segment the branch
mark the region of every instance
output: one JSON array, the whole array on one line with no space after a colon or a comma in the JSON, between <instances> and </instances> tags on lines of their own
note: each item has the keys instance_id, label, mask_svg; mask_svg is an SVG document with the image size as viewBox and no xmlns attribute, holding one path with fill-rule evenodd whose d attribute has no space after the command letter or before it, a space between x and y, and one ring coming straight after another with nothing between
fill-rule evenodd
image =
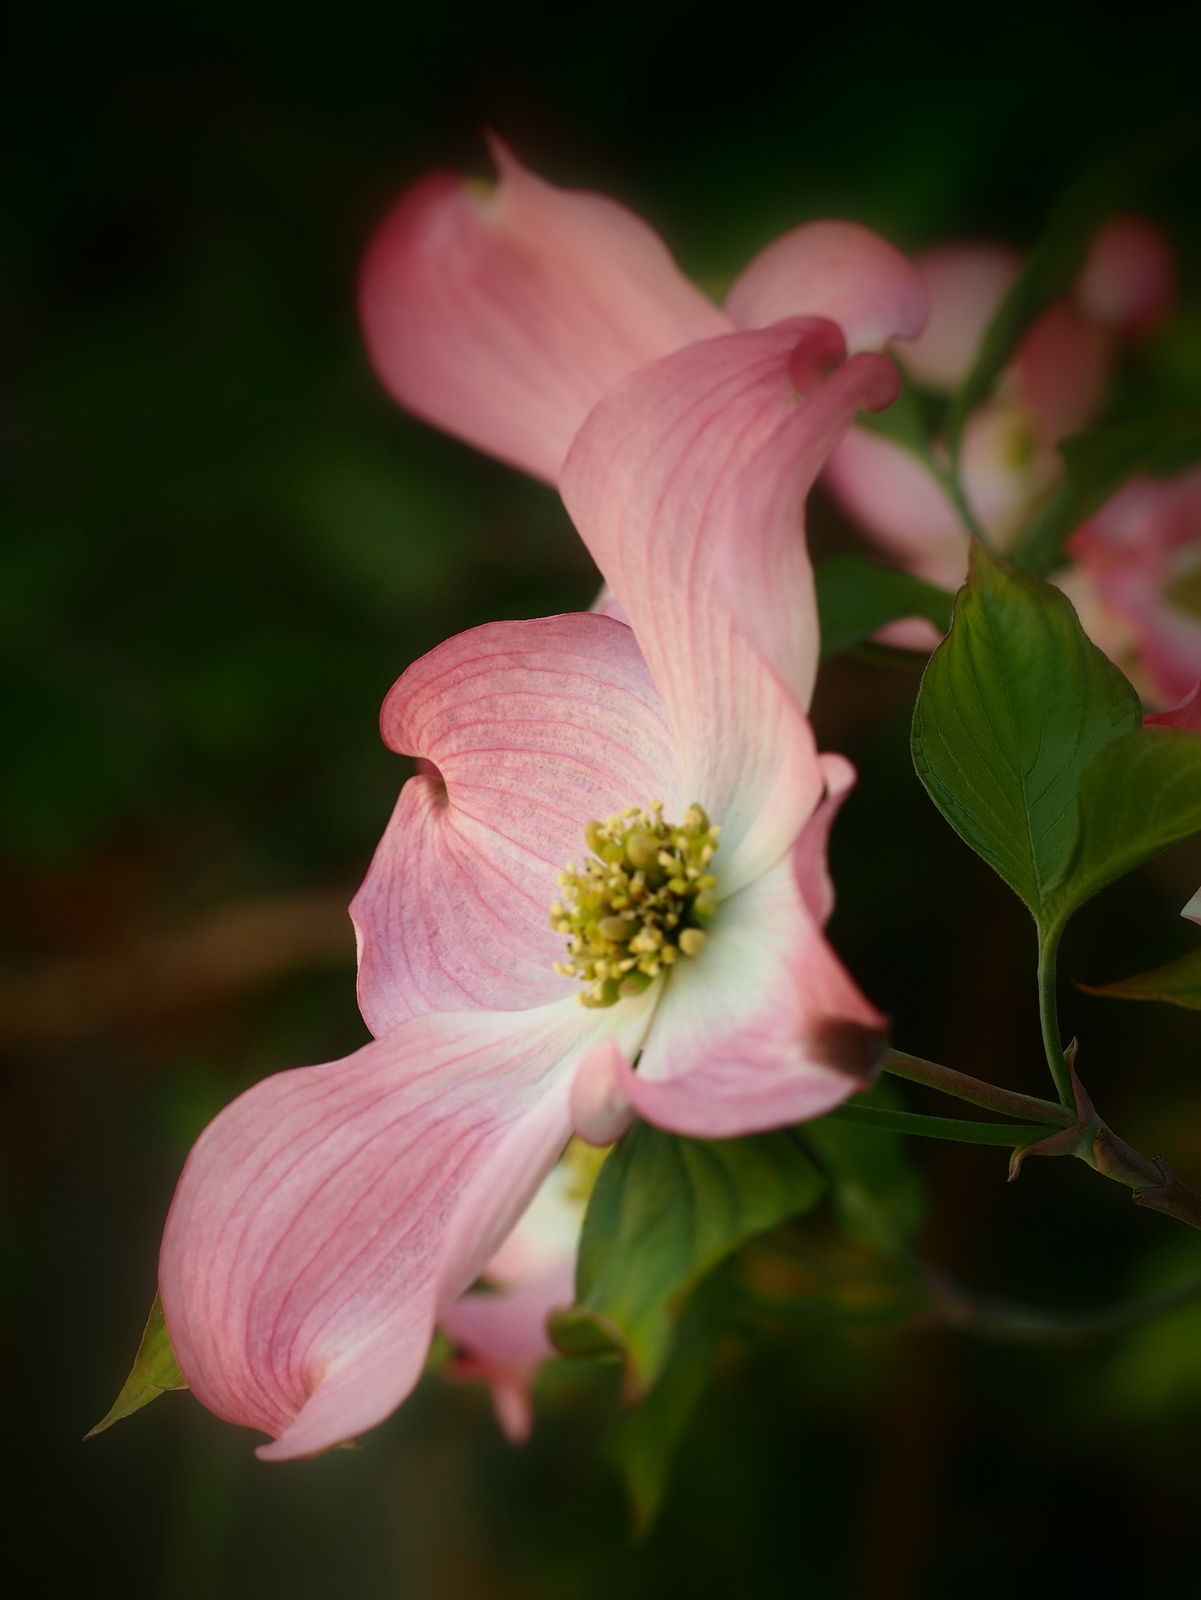
<instances>
[{"instance_id":1,"label":"branch","mask_svg":"<svg viewBox=\"0 0 1201 1600\"><path fill-rule=\"evenodd\" d=\"M1017 1343L1074 1345L1115 1333L1176 1310L1201 1299L1201 1279L1087 1314L1061 1315L972 1295L931 1264L923 1264L923 1273L930 1298L928 1309L919 1318L984 1338Z\"/></svg>"}]
</instances>

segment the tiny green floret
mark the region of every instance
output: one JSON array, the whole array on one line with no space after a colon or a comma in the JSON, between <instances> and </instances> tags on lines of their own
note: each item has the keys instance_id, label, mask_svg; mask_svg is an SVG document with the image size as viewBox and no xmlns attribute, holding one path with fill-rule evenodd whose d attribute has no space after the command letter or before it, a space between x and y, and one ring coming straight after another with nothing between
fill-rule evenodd
<instances>
[{"instance_id":1,"label":"tiny green floret","mask_svg":"<svg viewBox=\"0 0 1201 1600\"><path fill-rule=\"evenodd\" d=\"M606 1007L643 991L682 957L698 956L707 941L704 926L717 911L716 878L709 870L720 832L697 802L688 807L680 825L664 821L662 801L652 801L649 811L633 806L603 822L590 820L583 831L591 854L578 871L573 862L557 878L565 897L551 905L550 925L568 939L568 960L555 963L555 970L587 984L578 999L586 1006Z\"/></svg>"}]
</instances>

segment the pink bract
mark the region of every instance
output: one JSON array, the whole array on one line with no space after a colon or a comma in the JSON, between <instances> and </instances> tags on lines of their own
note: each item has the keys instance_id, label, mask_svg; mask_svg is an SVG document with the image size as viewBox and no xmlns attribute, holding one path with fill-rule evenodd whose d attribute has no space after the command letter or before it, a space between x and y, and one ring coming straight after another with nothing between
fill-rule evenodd
<instances>
[{"instance_id":1,"label":"pink bract","mask_svg":"<svg viewBox=\"0 0 1201 1600\"><path fill-rule=\"evenodd\" d=\"M630 624L594 613L486 626L445 642L404 674L383 708L384 738L422 763L405 787L353 910L361 942L361 1006L378 1039L343 1061L279 1074L248 1091L209 1126L190 1155L167 1222L159 1271L168 1329L183 1373L204 1405L273 1436L260 1453L274 1460L316 1453L383 1420L416 1383L434 1326L478 1276L522 1213L572 1133L575 1087L599 1077L599 1094L580 1094L591 1138L610 1138L612 1117L637 1110L667 1129L725 1138L820 1115L868 1081L882 1045L883 1020L848 977L821 933L832 899L824 864L825 831L853 776L842 758L818 756L805 712L819 654L813 588L800 518L806 492L857 410L889 403L898 381L891 362L867 353L844 360L841 335L829 321L804 318L693 343L633 374L595 406L571 447L562 478L566 505ZM585 822L656 798L675 819L695 800L722 826L717 910L705 946L640 995L599 1011L576 1004L576 984L551 970L557 943L544 924L564 863L581 855Z\"/></svg>"},{"instance_id":2,"label":"pink bract","mask_svg":"<svg viewBox=\"0 0 1201 1600\"><path fill-rule=\"evenodd\" d=\"M888 338L919 333L925 316L925 295L909 262L882 238L852 223L818 222L793 230L760 252L737 279L723 312L681 273L657 234L631 212L604 196L558 189L530 173L498 139L490 140L500 179L494 188L437 172L408 190L377 231L362 266L359 302L367 348L382 382L402 405L441 428L537 476L556 482L573 437L596 401L637 368L697 340L802 314L824 315L839 323L852 351L880 347Z\"/></svg>"}]
</instances>

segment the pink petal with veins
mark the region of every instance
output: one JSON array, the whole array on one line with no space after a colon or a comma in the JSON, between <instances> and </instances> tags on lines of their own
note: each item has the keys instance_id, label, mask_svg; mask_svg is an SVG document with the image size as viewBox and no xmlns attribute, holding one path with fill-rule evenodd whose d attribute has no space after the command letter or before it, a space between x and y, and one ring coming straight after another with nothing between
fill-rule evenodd
<instances>
[{"instance_id":1,"label":"pink petal with veins","mask_svg":"<svg viewBox=\"0 0 1201 1600\"><path fill-rule=\"evenodd\" d=\"M584 613L531 621L488 624L447 641L409 668L387 696L381 718L385 740L394 750L426 758L441 776L418 776L408 781L351 911L360 939L359 1003L369 1027L380 1035L404 1017L426 1010L519 1010L577 992L579 985L552 970L565 948L547 920L561 869L587 852L582 830L589 819L662 798L677 818L693 796L683 791L665 712L630 628L605 616Z\"/></svg>"},{"instance_id":2,"label":"pink petal with veins","mask_svg":"<svg viewBox=\"0 0 1201 1600\"><path fill-rule=\"evenodd\" d=\"M1168 239L1158 227L1143 218L1126 215L1112 218L1099 232L1073 291L1074 304L1086 318L1109 325L1128 338L1146 337L1165 319L1174 301L1176 276L1174 255Z\"/></svg>"},{"instance_id":3,"label":"pink petal with veins","mask_svg":"<svg viewBox=\"0 0 1201 1600\"><path fill-rule=\"evenodd\" d=\"M951 244L916 257L914 265L929 299L929 316L921 336L906 343L896 351L908 371L921 385L948 393L959 385L972 365L989 322L1020 268L1020 256L1004 247L988 244Z\"/></svg>"},{"instance_id":4,"label":"pink petal with veins","mask_svg":"<svg viewBox=\"0 0 1201 1600\"><path fill-rule=\"evenodd\" d=\"M160 1279L167 1324L181 1370L200 1401L225 1419L261 1429L277 1440L259 1453L278 1460L319 1452L378 1423L400 1403L419 1376L435 1321L478 1274L556 1161L569 1135L568 1098L571 1069L592 1035L615 1024L568 1001L533 1013L431 1015L415 1018L341 1062L278 1074L244 1093L211 1124L192 1150L170 1211L162 1249Z\"/></svg>"},{"instance_id":5,"label":"pink petal with veins","mask_svg":"<svg viewBox=\"0 0 1201 1600\"><path fill-rule=\"evenodd\" d=\"M912 263L897 249L871 230L847 221L818 221L791 230L761 250L738 276L726 300L726 312L738 328L760 328L796 315L825 316L840 326L850 352L879 349L891 338L912 339L921 332L927 313L926 292Z\"/></svg>"},{"instance_id":6,"label":"pink petal with veins","mask_svg":"<svg viewBox=\"0 0 1201 1600\"><path fill-rule=\"evenodd\" d=\"M644 1046L637 1074L626 1068L622 1076L625 1096L640 1115L659 1126L694 1137L725 1138L780 1126L823 1114L870 1083L884 1048L886 1022L853 983L821 932L833 900L823 856L830 823L854 776L842 757L822 758L831 786L790 856L720 907L704 951L675 968Z\"/></svg>"},{"instance_id":7,"label":"pink petal with veins","mask_svg":"<svg viewBox=\"0 0 1201 1600\"><path fill-rule=\"evenodd\" d=\"M821 795L821 781L810 730L797 703L729 613L715 570L715 539L724 526L721 507L725 485L739 480L762 449L804 406L825 418L822 372L842 355L842 336L829 321L804 320L695 344L635 374L593 410L571 449L561 481L565 502L606 581L623 605L663 699L683 768L680 781L686 800L698 800L723 827L720 870L723 894L750 882L788 850ZM792 604L797 641L789 661L800 693L812 679L818 645L812 589L806 581L794 593L781 581L780 607ZM861 354L833 375L840 403L853 410L853 391L866 403L878 393L888 367L882 357ZM820 427L794 463L797 482L810 483L834 440ZM790 558L792 576L802 569L803 556ZM773 618L773 638L785 625Z\"/></svg>"},{"instance_id":8,"label":"pink petal with veins","mask_svg":"<svg viewBox=\"0 0 1201 1600\"><path fill-rule=\"evenodd\" d=\"M531 1383L542 1363L556 1355L547 1335L547 1319L551 1312L574 1303L575 1253L520 1287L497 1293L472 1292L459 1298L441 1317L441 1327L457 1348L454 1358L445 1371L450 1380L479 1379L491 1385L496 1418L507 1437L514 1443L525 1442L532 1429Z\"/></svg>"},{"instance_id":9,"label":"pink petal with veins","mask_svg":"<svg viewBox=\"0 0 1201 1600\"><path fill-rule=\"evenodd\" d=\"M423 179L404 196L376 233L363 265L358 301L368 348L382 382L403 406L481 449L553 482L572 438L591 406L630 371L691 341L720 333L730 326L722 313L680 273L658 236L630 211L600 195L558 189L534 176L497 140L491 144L501 179L492 193L443 172Z\"/></svg>"},{"instance_id":10,"label":"pink petal with veins","mask_svg":"<svg viewBox=\"0 0 1201 1600\"><path fill-rule=\"evenodd\" d=\"M804 513L806 499L816 477L860 410L878 410L896 397L900 374L890 361L865 357L836 367L824 381L817 382L740 471L732 473L715 500L712 516L718 589L738 625L803 710L810 704L816 673L813 641L819 633L813 575L805 540Z\"/></svg>"}]
</instances>

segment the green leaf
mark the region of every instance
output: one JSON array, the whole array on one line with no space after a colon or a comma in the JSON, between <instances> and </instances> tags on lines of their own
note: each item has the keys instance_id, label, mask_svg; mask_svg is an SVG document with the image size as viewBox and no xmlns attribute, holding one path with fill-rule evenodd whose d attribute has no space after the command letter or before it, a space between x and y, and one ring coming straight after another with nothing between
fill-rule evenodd
<instances>
[{"instance_id":1,"label":"green leaf","mask_svg":"<svg viewBox=\"0 0 1201 1600\"><path fill-rule=\"evenodd\" d=\"M1080 904L1148 859L1201 828L1201 738L1185 730L1153 726L1127 733L1096 753L1081 774L1079 784L1079 821L1074 846L1048 901L1047 912L1060 926Z\"/></svg>"},{"instance_id":2,"label":"green leaf","mask_svg":"<svg viewBox=\"0 0 1201 1600\"><path fill-rule=\"evenodd\" d=\"M907 1259L909 1243L925 1221L925 1196L921 1177L911 1161L903 1138L897 1133L827 1116L805 1125L800 1133L830 1180L835 1212L845 1232L889 1259ZM869 1094L877 1108L889 1110L899 1107L901 1098L892 1085L881 1081Z\"/></svg>"},{"instance_id":3,"label":"green leaf","mask_svg":"<svg viewBox=\"0 0 1201 1600\"><path fill-rule=\"evenodd\" d=\"M167 1391L187 1388L175 1360L166 1328L160 1295L156 1295L132 1368L119 1394L107 1414L84 1437L90 1438L103 1432L117 1422L135 1413Z\"/></svg>"},{"instance_id":4,"label":"green leaf","mask_svg":"<svg viewBox=\"0 0 1201 1600\"><path fill-rule=\"evenodd\" d=\"M1089 168L1065 191L986 330L975 363L952 400L947 423L947 440L952 456L956 458L964 424L974 408L987 397L1030 326L1049 305L1068 291L1085 261L1091 242L1105 219L1125 206L1133 190L1162 166L1189 147L1197 135L1191 118L1159 130L1138 145Z\"/></svg>"},{"instance_id":5,"label":"green leaf","mask_svg":"<svg viewBox=\"0 0 1201 1600\"><path fill-rule=\"evenodd\" d=\"M1045 897L1067 864L1076 834L1076 787L1081 773L1100 748L1141 724L1139 701L1128 681L1086 637L1067 598L1050 584L993 557L977 542L973 547L969 581L957 598L951 632L932 656L922 680L913 725L912 751L917 774L948 821L1041 919Z\"/></svg>"},{"instance_id":6,"label":"green leaf","mask_svg":"<svg viewBox=\"0 0 1201 1600\"><path fill-rule=\"evenodd\" d=\"M1063 545L1070 534L1112 496L1134 474L1151 468L1169 452L1189 441L1201 439L1201 412L1175 412L1113 424L1066 440L1058 447L1063 460L1063 475L1047 503L1019 539L1012 552L1014 562L1044 575L1060 564Z\"/></svg>"},{"instance_id":7,"label":"green leaf","mask_svg":"<svg viewBox=\"0 0 1201 1600\"><path fill-rule=\"evenodd\" d=\"M1077 982L1076 987L1087 993L1105 997L1161 1001L1201 1011L1201 949L1197 949L1174 961L1152 970L1104 985L1090 985Z\"/></svg>"},{"instance_id":8,"label":"green leaf","mask_svg":"<svg viewBox=\"0 0 1201 1600\"><path fill-rule=\"evenodd\" d=\"M724 1286L719 1273L702 1286L682 1314L667 1364L641 1404L624 1411L606 1435L603 1450L621 1472L630 1501L636 1535L645 1537L660 1509L678 1449L689 1421L710 1384L714 1357L726 1325Z\"/></svg>"},{"instance_id":9,"label":"green leaf","mask_svg":"<svg viewBox=\"0 0 1201 1600\"><path fill-rule=\"evenodd\" d=\"M910 616L926 617L945 633L950 624L954 596L947 592L899 570L895 570L852 555L834 555L819 563L815 572L823 660L866 638L891 621Z\"/></svg>"},{"instance_id":10,"label":"green leaf","mask_svg":"<svg viewBox=\"0 0 1201 1600\"><path fill-rule=\"evenodd\" d=\"M624 1359L627 1396L644 1394L664 1366L671 1346L674 1326L692 1290L717 1264L750 1237L816 1204L825 1186L822 1176L795 1135L788 1130L720 1141L689 1140L637 1122L604 1164L593 1190L581 1237L575 1307L551 1317L551 1336L558 1349L570 1355L620 1351Z\"/></svg>"}]
</instances>

